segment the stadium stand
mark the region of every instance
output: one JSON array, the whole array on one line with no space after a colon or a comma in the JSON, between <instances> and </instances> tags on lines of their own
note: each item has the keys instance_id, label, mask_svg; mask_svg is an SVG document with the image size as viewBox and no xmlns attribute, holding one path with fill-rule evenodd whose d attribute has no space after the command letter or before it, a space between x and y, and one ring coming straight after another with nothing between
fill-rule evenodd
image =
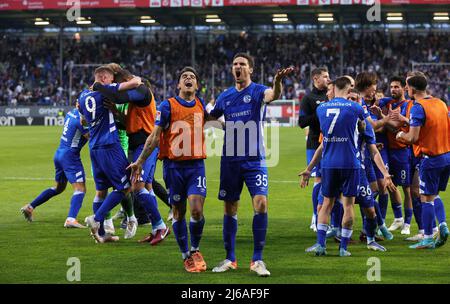
<instances>
[{"instance_id":1,"label":"stadium stand","mask_svg":"<svg viewBox=\"0 0 450 304\"><path fill-rule=\"evenodd\" d=\"M190 56L186 56L190 48L190 37L185 33L170 35L156 32L146 38L111 33L99 36L65 39L63 46L64 61L63 86L59 82L59 47L58 38L40 35L20 36L3 35L0 39L0 105L68 105L70 93L74 96L92 82L92 69L86 68L73 69L73 91L69 92L69 68L72 63L79 64L117 62L126 67L135 74L150 78L157 101L164 100L163 79L163 64L166 64L166 97L174 94L177 69L190 64ZM204 39L196 40L196 67L202 74L202 95L207 98L217 94L232 83L230 62L234 54L241 51L248 52L257 58L254 76L255 81L270 84L276 67L294 65L298 72L286 79L282 99L299 99L310 87L309 71L317 65L328 65L332 78L341 73L339 63L339 42L334 32L306 32L301 33L269 34L265 33L217 34L210 34ZM363 70L378 72L381 88L388 95L387 83L390 76L396 74L404 74L410 69L413 62L435 63L450 62L450 42L448 33L433 31L418 32L396 31L370 31L346 30L344 34L344 74L354 75ZM450 65L434 65L420 68L426 71L431 79L430 91L436 96L448 102L449 98L448 82ZM211 67L214 63L214 83L215 93L211 88ZM261 73L266 77L261 80Z\"/></svg>"}]
</instances>

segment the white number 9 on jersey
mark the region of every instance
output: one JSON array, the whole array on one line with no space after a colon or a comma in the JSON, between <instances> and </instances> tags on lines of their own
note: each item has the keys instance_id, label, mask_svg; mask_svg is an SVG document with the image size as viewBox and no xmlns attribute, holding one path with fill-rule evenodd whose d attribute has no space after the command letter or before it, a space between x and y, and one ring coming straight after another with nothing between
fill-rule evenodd
<instances>
[{"instance_id":1,"label":"white number 9 on jersey","mask_svg":"<svg viewBox=\"0 0 450 304\"><path fill-rule=\"evenodd\" d=\"M92 119L93 120L95 120L96 108L96 102L94 97L90 96L85 100L85 106L87 111L91 113ZM91 101L92 105L91 107L90 103Z\"/></svg>"}]
</instances>

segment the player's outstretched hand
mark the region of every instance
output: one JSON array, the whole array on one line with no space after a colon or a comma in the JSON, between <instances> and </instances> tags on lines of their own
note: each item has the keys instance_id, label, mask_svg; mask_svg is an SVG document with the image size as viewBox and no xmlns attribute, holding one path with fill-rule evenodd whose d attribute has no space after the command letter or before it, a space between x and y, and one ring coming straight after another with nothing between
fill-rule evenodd
<instances>
[{"instance_id":1,"label":"player's outstretched hand","mask_svg":"<svg viewBox=\"0 0 450 304\"><path fill-rule=\"evenodd\" d=\"M127 171L131 169L131 178L130 178L133 184L138 182L140 179L141 174L142 170L142 166L140 163L136 162L132 163L127 167Z\"/></svg>"},{"instance_id":2,"label":"player's outstretched hand","mask_svg":"<svg viewBox=\"0 0 450 304\"><path fill-rule=\"evenodd\" d=\"M309 183L309 179L311 175L311 172L309 170L305 169L305 170L299 173L298 176L302 177L301 178L299 181L299 184L301 188L305 188Z\"/></svg>"},{"instance_id":3,"label":"player's outstretched hand","mask_svg":"<svg viewBox=\"0 0 450 304\"><path fill-rule=\"evenodd\" d=\"M282 79L294 71L294 67L288 67L290 68L279 69L276 74L274 78L274 81L277 82L281 81Z\"/></svg>"},{"instance_id":4,"label":"player's outstretched hand","mask_svg":"<svg viewBox=\"0 0 450 304\"><path fill-rule=\"evenodd\" d=\"M382 111L380 107L376 105L374 105L370 107L370 111L379 118L383 117L382 116Z\"/></svg>"},{"instance_id":5,"label":"player's outstretched hand","mask_svg":"<svg viewBox=\"0 0 450 304\"><path fill-rule=\"evenodd\" d=\"M386 188L391 192L395 192L397 189L394 183L393 183L391 175L389 175L384 177Z\"/></svg>"},{"instance_id":6,"label":"player's outstretched hand","mask_svg":"<svg viewBox=\"0 0 450 304\"><path fill-rule=\"evenodd\" d=\"M389 120L394 121L399 121L400 119L400 107L395 108L397 109L392 109L391 105L389 105L388 108L388 114Z\"/></svg>"}]
</instances>

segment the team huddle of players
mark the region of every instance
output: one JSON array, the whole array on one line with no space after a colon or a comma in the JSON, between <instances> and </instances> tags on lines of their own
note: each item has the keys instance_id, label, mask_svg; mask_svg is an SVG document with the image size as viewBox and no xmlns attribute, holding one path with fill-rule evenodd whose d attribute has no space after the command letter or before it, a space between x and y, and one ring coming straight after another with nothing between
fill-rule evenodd
<instances>
[{"instance_id":1,"label":"team huddle of players","mask_svg":"<svg viewBox=\"0 0 450 304\"><path fill-rule=\"evenodd\" d=\"M158 158L162 162L163 174L173 215L172 228L183 259L184 268L189 272L203 272L208 268L199 248L205 222L203 208L207 191L204 161L206 157L204 127L206 121L217 121L218 127L224 128L224 143L220 167L220 184L218 199L224 201L223 236L226 258L213 268L212 272L223 272L238 268L235 252L238 206L244 182L250 192L254 212L252 225L254 249L249 268L260 276L270 276L263 259L268 219L268 174L265 156L262 124L265 118L265 106L280 96L283 78L292 72L293 68L280 69L276 74L271 88L251 81L255 60L246 53L234 55L232 68L235 84L220 94L214 107L208 112L202 99L196 95L201 77L193 67L184 67L178 75L178 95L163 101L157 109L148 81L132 74L113 63L97 68L94 73L95 83L79 95L76 108L67 114L59 147L54 156L56 186L45 190L21 211L28 221L32 221L35 208L64 191L68 181L74 190L65 227L84 228L76 219L86 192L85 174L79 153L88 140L96 193L93 203L93 215L84 219L96 243L115 242L120 238L111 232L109 212L120 203L127 217L124 238L135 237L138 223L133 211L132 196L150 218L152 230L141 242L156 245L164 240L171 231L160 215L153 187L153 176ZM419 226L416 248L433 248L444 244L448 236L443 205L438 193L446 188L450 169L449 117L446 105L441 101L426 94L427 80L421 73L410 74L406 81L398 77L391 80L391 98L375 98L377 78L374 74L363 72L354 79L345 75L330 83L326 69L315 69L312 74L315 86L312 95L326 92L329 101L307 97L302 101L300 126L309 125L308 151L309 167L301 173L303 187L312 175L317 179L313 191L314 214L312 227L317 230L317 243L306 251L324 256L326 235L340 238L340 256L350 256L347 247L352 233L354 201L360 205L369 249L385 251L376 241L377 228L386 239L393 239L390 230L401 228L408 235L413 211ZM396 218L389 230L384 224L389 192ZM396 186L403 186L405 201L405 219L402 215L401 196ZM439 220L439 237L434 241L435 217ZM185 217L188 205L191 213L188 229ZM327 225L331 215L332 229ZM411 100L405 99L406 90ZM247 132L253 126L254 132Z\"/></svg>"},{"instance_id":2,"label":"team huddle of players","mask_svg":"<svg viewBox=\"0 0 450 304\"><path fill-rule=\"evenodd\" d=\"M443 202L439 196L439 191L445 191L450 176L450 118L447 106L443 101L428 94L426 76L420 72L410 72L406 78L395 76L390 79L391 97L379 96L376 90L377 78L376 73L362 72L355 77L343 76L331 82L326 68L317 68L312 73L314 88L311 93L302 100L299 121L300 127L310 126L307 142L307 155L308 167L299 174L301 187L306 187L311 176L315 178L312 197L314 212L311 227L317 234L317 243L305 250L318 256L326 255L326 238L335 238L339 243L339 256L351 256L347 249L353 231L354 213L353 203L359 204L362 220L361 241L367 240L367 249L379 251L387 250L376 241L393 238L391 231L401 229L401 234L409 235L413 213L418 226L418 234L406 239L417 242L409 248L420 249L433 249L444 245L449 235ZM395 220L388 229L385 224L389 195ZM402 210L400 185L403 191L404 205L404 217Z\"/></svg>"},{"instance_id":3,"label":"team huddle of players","mask_svg":"<svg viewBox=\"0 0 450 304\"><path fill-rule=\"evenodd\" d=\"M80 156L81 150L88 140L96 193L93 203L94 214L84 219L96 243L115 242L120 239L108 230L108 213L120 203L127 217L124 239L135 237L138 222L130 204L130 192L150 217L152 231L141 241L156 245L165 239L170 232L160 214L152 185L154 172L158 158L162 160L164 181L168 190L173 215L172 229L180 249L186 272L203 272L208 268L200 250L200 242L205 222L203 207L207 191L204 161L206 157L204 131L205 120L216 120L219 127L224 129L224 145L221 163L219 199L224 201L223 236L226 258L211 270L215 272L223 272L238 268L235 253L235 242L237 230L237 210L244 182L250 191L254 211L253 224L254 251L249 268L260 276L271 275L263 261L263 250L265 243L267 227L267 201L268 183L262 129L265 113L265 105L279 98L282 90L282 79L292 72L292 68L280 69L275 76L272 88L251 82L254 60L249 54L239 53L234 56L232 66L235 84L220 95L213 109L207 112L204 101L195 94L199 90L200 77L193 67L184 67L178 75L178 95L163 101L157 111L154 98L147 81L131 74L114 63L99 67L94 71L95 83L79 94L77 108L67 114L59 147L54 156L56 186L46 190L20 210L28 221L32 221L34 209L65 189L68 181L74 188L69 214L64 227L85 227L76 220L86 191L84 171ZM188 230L185 216L188 205L191 215L189 223L190 245L189 249ZM257 126L254 134L246 134L247 125ZM114 189L108 194L108 188Z\"/></svg>"}]
</instances>

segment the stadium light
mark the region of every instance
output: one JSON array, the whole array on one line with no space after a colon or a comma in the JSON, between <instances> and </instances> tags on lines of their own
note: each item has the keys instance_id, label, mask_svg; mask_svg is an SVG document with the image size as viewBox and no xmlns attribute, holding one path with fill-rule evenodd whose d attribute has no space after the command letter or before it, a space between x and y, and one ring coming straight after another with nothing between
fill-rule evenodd
<instances>
[{"instance_id":1,"label":"stadium light","mask_svg":"<svg viewBox=\"0 0 450 304\"><path fill-rule=\"evenodd\" d=\"M140 21L141 24L152 24L156 23L156 20L153 19L149 16L141 16Z\"/></svg>"},{"instance_id":2,"label":"stadium light","mask_svg":"<svg viewBox=\"0 0 450 304\"><path fill-rule=\"evenodd\" d=\"M272 18L272 21L275 22L288 22L289 20L288 18L282 17L278 17L276 18Z\"/></svg>"},{"instance_id":3,"label":"stadium light","mask_svg":"<svg viewBox=\"0 0 450 304\"><path fill-rule=\"evenodd\" d=\"M449 15L449 13L445 12L435 12L433 18L434 21L448 21L450 20Z\"/></svg>"},{"instance_id":4,"label":"stadium light","mask_svg":"<svg viewBox=\"0 0 450 304\"><path fill-rule=\"evenodd\" d=\"M334 20L334 18L333 13L320 13L316 16L318 16L317 20L320 22L333 22Z\"/></svg>"},{"instance_id":5,"label":"stadium light","mask_svg":"<svg viewBox=\"0 0 450 304\"><path fill-rule=\"evenodd\" d=\"M35 20L34 24L40 26L42 26L49 25L49 21L45 20L41 18L35 18Z\"/></svg>"},{"instance_id":6,"label":"stadium light","mask_svg":"<svg viewBox=\"0 0 450 304\"><path fill-rule=\"evenodd\" d=\"M275 18L287 18L288 17L287 14L273 14L272 17Z\"/></svg>"},{"instance_id":7,"label":"stadium light","mask_svg":"<svg viewBox=\"0 0 450 304\"><path fill-rule=\"evenodd\" d=\"M222 22L222 21L218 15L206 15L206 17L205 21L208 23L218 23Z\"/></svg>"},{"instance_id":8,"label":"stadium light","mask_svg":"<svg viewBox=\"0 0 450 304\"><path fill-rule=\"evenodd\" d=\"M387 21L403 21L403 17L402 13L387 13Z\"/></svg>"},{"instance_id":9,"label":"stadium light","mask_svg":"<svg viewBox=\"0 0 450 304\"><path fill-rule=\"evenodd\" d=\"M81 17L77 19L76 23L79 25L86 25L91 24L91 22L90 18Z\"/></svg>"}]
</instances>

